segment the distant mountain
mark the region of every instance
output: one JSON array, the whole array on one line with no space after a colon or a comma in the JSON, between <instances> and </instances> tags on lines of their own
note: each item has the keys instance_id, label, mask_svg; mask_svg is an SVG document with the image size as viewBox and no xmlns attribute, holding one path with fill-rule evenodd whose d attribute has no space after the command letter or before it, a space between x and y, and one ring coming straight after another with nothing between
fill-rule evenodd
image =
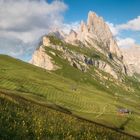
<instances>
[{"instance_id":1,"label":"distant mountain","mask_svg":"<svg viewBox=\"0 0 140 140\"><path fill-rule=\"evenodd\" d=\"M135 45L129 48L122 48L122 50L124 57L125 61L126 61L130 68L133 73L137 73L140 74L140 46L139 45Z\"/></svg>"},{"instance_id":2,"label":"distant mountain","mask_svg":"<svg viewBox=\"0 0 140 140\"><path fill-rule=\"evenodd\" d=\"M37 66L44 68L48 70L52 70L63 69L63 68L60 63L55 61L58 61L52 57L56 56L60 59L62 59L70 65L84 72L89 72L91 75L92 68L97 68L97 69L109 74L114 78L119 80L123 80L124 76L126 75L130 76L132 74L129 70L127 65L123 58L122 52L120 50L108 26L104 21L102 17L97 16L96 13L90 11L88 15L87 24L82 21L78 31L71 30L71 32L67 35L65 34L61 31L54 32L44 36L42 39L41 44L38 49L34 53L32 58L31 63Z\"/></svg>"}]
</instances>

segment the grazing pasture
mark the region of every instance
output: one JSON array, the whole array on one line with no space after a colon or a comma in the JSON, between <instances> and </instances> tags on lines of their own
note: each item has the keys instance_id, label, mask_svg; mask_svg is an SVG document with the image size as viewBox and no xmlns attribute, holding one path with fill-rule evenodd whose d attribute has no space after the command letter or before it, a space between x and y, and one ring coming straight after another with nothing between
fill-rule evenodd
<instances>
[{"instance_id":1,"label":"grazing pasture","mask_svg":"<svg viewBox=\"0 0 140 140\"><path fill-rule=\"evenodd\" d=\"M49 103L57 105L69 111L74 115L108 126L120 131L126 132L132 135L140 136L140 96L139 89L134 79L126 79L126 86L120 83L116 84L115 81L111 82L112 81L106 80L104 84L101 79L97 77L91 78L91 74L90 76L89 73L83 73L67 64L65 61L57 59L64 68L63 70L58 70L54 72L50 72L23 62L1 54L0 59L0 91L8 91L12 95L16 94L16 96L26 97L26 99L41 103ZM97 139L100 139L99 133L105 139L110 139L118 135L118 139L120 140L123 135L109 129L102 127L78 120L77 118L46 108L35 105L30 102L26 101L22 103L22 101L8 97L1 97L1 109L4 111L4 108L6 108L5 112L2 112L0 116L1 117L1 126L3 126L3 134L9 134L9 136L16 134L18 139L20 135L31 137L38 137L40 140L43 136L44 131L46 132L44 137L48 136L48 137L52 138L54 134L55 139L63 137L64 139L67 135L70 130L69 139L80 138L85 140L86 136L90 139L97 137ZM134 113L122 116L117 114L117 112L119 108L126 108L132 111ZM135 92L125 89L135 83ZM62 126L62 130L57 129L61 128L61 123L60 116L62 115L64 118ZM47 116L47 109L51 112L55 112L56 116L51 114ZM95 72L95 76L97 76L96 69L93 69L93 72ZM11 116L12 114L12 118L7 118L7 121L5 116ZM10 122L8 126L10 128L5 128L7 123ZM72 87L76 87L76 90L72 90L71 86ZM14 121L14 116L18 120ZM48 126L47 124L50 120L50 125ZM94 126L97 128L94 131ZM110 88L106 88L107 85ZM21 116L20 113L24 113ZM37 120L41 118L41 121ZM21 129L19 127L21 123ZM28 128L29 125L32 128ZM5 113L10 113L4 115ZM73 120L71 124L71 119ZM21 122L24 120L26 122ZM41 128L38 127L41 125ZM15 129L13 128L15 125ZM1 135L2 137L2 130Z\"/></svg>"}]
</instances>

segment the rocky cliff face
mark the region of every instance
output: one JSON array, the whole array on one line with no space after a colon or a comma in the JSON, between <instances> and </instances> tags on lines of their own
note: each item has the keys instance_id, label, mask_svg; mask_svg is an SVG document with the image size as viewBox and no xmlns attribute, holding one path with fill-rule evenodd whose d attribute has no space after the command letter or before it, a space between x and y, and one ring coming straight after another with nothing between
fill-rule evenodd
<instances>
[{"instance_id":1,"label":"rocky cliff face","mask_svg":"<svg viewBox=\"0 0 140 140\"><path fill-rule=\"evenodd\" d=\"M104 21L102 17L98 17L96 14L96 13L90 11L88 15L87 23L85 23L82 21L78 32L77 33L73 31L66 37L66 41L70 43L71 43L75 42L80 41L86 45L86 46L92 47L96 47L96 49L102 53L106 54L106 53L110 52L114 54L118 57L121 58L122 56L122 54L111 32L109 27L108 26ZM103 48L100 47L103 46ZM98 46L97 44L98 42ZM89 45L90 43L90 46ZM99 45L100 44L102 45Z\"/></svg>"},{"instance_id":2,"label":"rocky cliff face","mask_svg":"<svg viewBox=\"0 0 140 140\"><path fill-rule=\"evenodd\" d=\"M48 55L47 54L46 52L45 54L45 50L41 45L40 48L35 51L31 61L31 63L39 67L41 67L48 70L53 70L54 68L53 61L52 63L52 58Z\"/></svg>"},{"instance_id":3,"label":"rocky cliff face","mask_svg":"<svg viewBox=\"0 0 140 140\"><path fill-rule=\"evenodd\" d=\"M78 31L70 30L72 31L68 34L70 35L65 35L58 31L54 33L52 33L42 38L42 44L38 50L33 54L32 63L33 64L40 67L44 68L48 70L54 70L54 65L52 55L59 57L58 59L62 59L68 63L72 66L84 72L88 72L94 67L104 72L109 74L116 79L122 80L123 75L129 74L129 72L126 65L124 59L123 61L123 56L108 26L104 21L103 18L99 17L93 12L89 12L88 16L87 23L85 23L82 21ZM51 54L50 56L50 51L47 52L46 50L50 50L51 48Z\"/></svg>"},{"instance_id":4,"label":"rocky cliff face","mask_svg":"<svg viewBox=\"0 0 140 140\"><path fill-rule=\"evenodd\" d=\"M136 45L133 46L129 48L122 48L122 53L123 51L124 58L128 65L130 70L133 72L131 73L136 73L140 74L140 46Z\"/></svg>"}]
</instances>

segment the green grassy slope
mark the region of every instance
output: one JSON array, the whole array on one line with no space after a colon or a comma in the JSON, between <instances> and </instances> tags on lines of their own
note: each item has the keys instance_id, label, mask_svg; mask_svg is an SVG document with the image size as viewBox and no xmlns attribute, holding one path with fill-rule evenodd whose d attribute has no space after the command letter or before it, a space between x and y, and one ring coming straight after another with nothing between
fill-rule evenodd
<instances>
[{"instance_id":1,"label":"green grassy slope","mask_svg":"<svg viewBox=\"0 0 140 140\"><path fill-rule=\"evenodd\" d=\"M79 116L114 128L119 129L134 135L140 135L140 116L139 118L140 111L139 109L140 95L138 92L131 94L131 91L124 90L123 85L116 86L113 82L107 81L104 83L110 86L108 90L105 86L100 83L101 79L94 79L87 73L83 73L77 69L73 68L64 61L60 59L57 59L64 69L63 70L58 70L55 72L50 72L23 62L4 55L0 55L0 90L6 89L11 91L15 92L21 96L25 96L29 98L36 99L40 102L50 102L65 108L69 110L74 114ZM132 115L121 116L116 113L119 107L127 108L133 111ZM73 87L77 89L73 91ZM127 83L130 84L130 79Z\"/></svg>"},{"instance_id":2,"label":"green grassy slope","mask_svg":"<svg viewBox=\"0 0 140 140\"><path fill-rule=\"evenodd\" d=\"M66 113L63 113L61 108L61 112L50 108L54 107L48 108L46 104L42 104L38 102L33 102L33 100L27 99L17 95L17 93L15 93L11 94L6 91L4 92L0 92L0 139L3 140L37 140L35 139L42 140L56 140L61 139L59 140L65 139L70 140L74 139L75 140L91 140L95 139L102 140L111 140L115 138L117 140L122 140L126 139L129 140L133 140L137 139L128 135L122 134L90 122L86 121L87 120L82 120L75 117ZM59 110L59 107L55 109Z\"/></svg>"}]
</instances>

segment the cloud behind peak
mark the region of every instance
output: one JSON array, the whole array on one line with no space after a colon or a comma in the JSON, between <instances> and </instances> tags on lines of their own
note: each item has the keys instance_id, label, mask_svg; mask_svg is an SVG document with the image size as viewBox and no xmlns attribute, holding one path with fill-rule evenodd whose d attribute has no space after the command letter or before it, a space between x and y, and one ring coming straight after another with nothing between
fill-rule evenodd
<instances>
[{"instance_id":1,"label":"cloud behind peak","mask_svg":"<svg viewBox=\"0 0 140 140\"><path fill-rule=\"evenodd\" d=\"M63 22L63 14L66 10L68 6L64 3L60 1L54 1L50 3L49 3L44 0L0 0L0 40L5 43L6 41L9 42L5 44L4 48L1 42L0 47L0 53L5 52L9 46L6 47L6 44L14 44L16 43L10 39L13 38L16 40L21 40L23 44L24 43L27 44L33 42L39 38L39 37L48 32L54 28L61 26L62 26ZM15 45L15 47L13 50L16 48L23 48L18 45ZM16 58L16 55L12 55L15 56Z\"/></svg>"}]
</instances>

